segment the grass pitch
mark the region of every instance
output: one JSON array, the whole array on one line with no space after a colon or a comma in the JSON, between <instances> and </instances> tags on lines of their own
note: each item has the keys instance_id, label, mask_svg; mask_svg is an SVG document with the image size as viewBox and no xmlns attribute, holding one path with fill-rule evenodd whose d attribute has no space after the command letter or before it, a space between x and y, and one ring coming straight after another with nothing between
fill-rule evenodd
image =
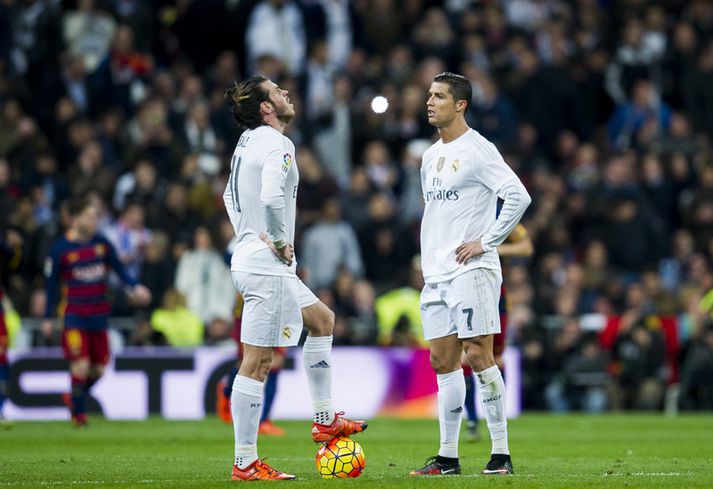
<instances>
[{"instance_id":1,"label":"grass pitch","mask_svg":"<svg viewBox=\"0 0 713 489\"><path fill-rule=\"evenodd\" d=\"M371 420L368 431L355 437L363 446L366 456L366 470L360 478L351 480L321 480L316 472L313 459L318 447L310 441L309 422L280 422L288 431L285 438L260 437L259 454L281 470L299 475L299 481L281 483L301 488L335 486L381 488L501 487L534 488L713 488L713 415L686 415L675 418L652 415L557 416L529 414L510 422L510 444L516 475L503 477L487 477L476 475L487 461L490 446L485 425L480 423L485 440L472 444L461 441L461 463L464 475L438 478L411 478L407 473L437 451L438 426L435 420L399 420L380 418ZM229 479L232 456L232 429L215 418L194 422L168 421L156 418L143 422L110 422L94 417L88 429L76 431L68 422L20 422L9 430L0 430L0 488L205 488L236 487Z\"/></svg>"}]
</instances>

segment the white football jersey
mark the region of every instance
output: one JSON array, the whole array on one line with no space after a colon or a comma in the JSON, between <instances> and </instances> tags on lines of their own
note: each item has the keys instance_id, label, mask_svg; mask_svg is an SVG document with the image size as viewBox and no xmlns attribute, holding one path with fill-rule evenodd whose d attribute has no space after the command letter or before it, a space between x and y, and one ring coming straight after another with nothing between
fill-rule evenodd
<instances>
[{"instance_id":1,"label":"white football jersey","mask_svg":"<svg viewBox=\"0 0 713 489\"><path fill-rule=\"evenodd\" d=\"M226 208L236 236L236 242L231 261L231 270L264 275L295 276L296 260L289 267L278 258L259 237L264 233L274 241L283 240L288 243L294 243L296 204L299 176L295 158L295 146L289 139L272 127L266 125L244 132L240 137L232 158L230 176L223 197Z\"/></svg>"},{"instance_id":2,"label":"white football jersey","mask_svg":"<svg viewBox=\"0 0 713 489\"><path fill-rule=\"evenodd\" d=\"M516 225L530 202L529 196L515 173L505 162L495 146L471 128L461 136L445 145L440 139L425 151L422 158L421 181L425 207L421 230L421 246L423 274L427 284L448 280L468 270L479 268L500 270L500 261L495 247L503 241ZM480 238L487 252L461 265L456 262L456 250L462 243ZM502 197L506 201L496 226L497 197Z\"/></svg>"}]
</instances>

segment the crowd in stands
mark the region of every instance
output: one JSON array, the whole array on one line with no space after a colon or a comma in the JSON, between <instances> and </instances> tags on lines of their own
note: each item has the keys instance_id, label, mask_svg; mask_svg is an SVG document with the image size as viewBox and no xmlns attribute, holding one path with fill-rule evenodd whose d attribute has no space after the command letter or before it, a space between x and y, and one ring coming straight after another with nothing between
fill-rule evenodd
<instances>
[{"instance_id":1,"label":"crowd in stands","mask_svg":"<svg viewBox=\"0 0 713 489\"><path fill-rule=\"evenodd\" d=\"M67 198L88 193L102 210L101 230L117 248L124 263L154 293L151 305L140 311L128 343L217 344L229 341L234 310L239 307L225 259L233 233L221 201L239 131L224 103L224 90L243 78L262 73L287 89L299 115L286 131L296 145L300 176L297 255L304 281L337 313L335 344L419 345L418 291L422 285L419 260L420 156L435 136L425 117L426 94L434 75L450 69L472 79L474 97L466 117L471 126L495 143L527 187L534 200L523 221L536 246L533 258L506 263L510 330L508 342L522 349L526 408L601 410L607 407L661 408L667 383L679 377L682 403L690 408L713 407L713 5L708 0L352 0L0 0L0 229L18 230L24 238L21 269L3 277L9 299L23 318L44 315L43 264L50 244L66 226ZM617 319L615 335L606 342L581 319L593 314ZM677 358L669 359L662 318L676 317ZM136 314L122 290L114 290L114 315ZM371 100L382 94L390 103L385 113L371 111ZM44 331L46 344L53 342L52 331ZM186 328L170 332L172 323Z\"/></svg>"}]
</instances>

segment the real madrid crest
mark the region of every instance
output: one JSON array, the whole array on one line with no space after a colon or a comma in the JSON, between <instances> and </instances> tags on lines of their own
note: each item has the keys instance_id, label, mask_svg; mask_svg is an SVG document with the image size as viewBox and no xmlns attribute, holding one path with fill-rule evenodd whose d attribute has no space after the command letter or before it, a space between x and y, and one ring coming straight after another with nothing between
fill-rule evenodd
<instances>
[{"instance_id":1,"label":"real madrid crest","mask_svg":"<svg viewBox=\"0 0 713 489\"><path fill-rule=\"evenodd\" d=\"M451 168L453 172L457 172L459 168L460 164L458 159L455 159L451 164Z\"/></svg>"},{"instance_id":2,"label":"real madrid crest","mask_svg":"<svg viewBox=\"0 0 713 489\"><path fill-rule=\"evenodd\" d=\"M439 172L443 169L445 162L445 157L441 157L438 159L437 166L437 171Z\"/></svg>"},{"instance_id":3,"label":"real madrid crest","mask_svg":"<svg viewBox=\"0 0 713 489\"><path fill-rule=\"evenodd\" d=\"M282 333L282 336L287 339L291 338L291 329L287 326L285 326Z\"/></svg>"}]
</instances>

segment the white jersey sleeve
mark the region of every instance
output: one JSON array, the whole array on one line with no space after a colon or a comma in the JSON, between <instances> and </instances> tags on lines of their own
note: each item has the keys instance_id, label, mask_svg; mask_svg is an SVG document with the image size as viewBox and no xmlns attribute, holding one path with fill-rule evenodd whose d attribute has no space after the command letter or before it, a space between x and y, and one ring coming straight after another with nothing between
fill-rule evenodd
<instances>
[{"instance_id":1,"label":"white jersey sleeve","mask_svg":"<svg viewBox=\"0 0 713 489\"><path fill-rule=\"evenodd\" d=\"M223 196L226 209L234 229L236 242L231 261L231 270L264 275L295 276L296 260L289 267L279 260L260 237L263 233L275 241L282 239L290 244L294 242L297 191L299 176L294 156L295 150L293 143L278 131L268 126L262 126L255 129L245 131L240 138L233 155L230 176Z\"/></svg>"},{"instance_id":2,"label":"white jersey sleeve","mask_svg":"<svg viewBox=\"0 0 713 489\"><path fill-rule=\"evenodd\" d=\"M473 167L476 179L480 181L498 197L504 201L497 219L481 238L481 243L485 252L490 252L507 238L520 220L531 201L529 194L515 173L505 162L500 154L491 143L487 142L493 151L489 151L483 156L487 158L494 157L489 161L485 161L481 164Z\"/></svg>"},{"instance_id":3,"label":"white jersey sleeve","mask_svg":"<svg viewBox=\"0 0 713 489\"><path fill-rule=\"evenodd\" d=\"M287 173L290 168L282 166L282 159L284 152L280 149L275 149L266 155L262 171L261 192L260 199L261 207L266 226L266 232L269 239L274 242L278 242L287 243L287 238L285 208L285 185Z\"/></svg>"}]
</instances>

